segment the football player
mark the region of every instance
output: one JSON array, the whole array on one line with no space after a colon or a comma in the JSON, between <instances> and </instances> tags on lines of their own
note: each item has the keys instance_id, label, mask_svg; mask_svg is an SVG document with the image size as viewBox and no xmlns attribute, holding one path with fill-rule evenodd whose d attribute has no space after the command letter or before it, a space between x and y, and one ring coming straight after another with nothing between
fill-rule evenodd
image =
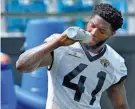
<instances>
[{"instance_id":1,"label":"football player","mask_svg":"<svg viewBox=\"0 0 135 109\"><path fill-rule=\"evenodd\" d=\"M113 105L114 109L129 109L127 101L125 88L124 86L124 82L127 76L127 70L124 59L112 48L106 44L106 40L107 40L116 33L117 30L121 27L123 23L123 19L120 11L113 7L109 4L105 3L102 3L95 6L90 17L90 19L86 27L86 31L90 32L93 38L87 43L81 43L81 41L75 41L68 38L66 32L64 32L61 34L52 34L49 38L45 39L44 43L23 53L19 58L16 64L17 69L21 72L27 72L32 71L40 67L47 66L48 68L48 96L46 105L46 109L101 109L100 100L102 93L106 90L108 91L108 95Z\"/></svg>"}]
</instances>

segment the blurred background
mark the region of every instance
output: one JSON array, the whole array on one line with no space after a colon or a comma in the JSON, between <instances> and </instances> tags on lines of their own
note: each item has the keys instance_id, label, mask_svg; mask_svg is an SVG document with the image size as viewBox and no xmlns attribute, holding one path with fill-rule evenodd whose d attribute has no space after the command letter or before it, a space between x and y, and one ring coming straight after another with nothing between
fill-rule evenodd
<instances>
[{"instance_id":1,"label":"blurred background","mask_svg":"<svg viewBox=\"0 0 135 109\"><path fill-rule=\"evenodd\" d=\"M119 29L116 35L110 40L107 43L111 46L120 54L125 58L128 69L128 77L126 83L125 83L127 91L127 95L129 103L131 109L135 109L135 86L133 85L134 81L135 73L133 73L135 70L134 64L135 66L135 32L134 28L135 22L135 0L1 0L1 10L0 8L1 15L0 24L1 24L0 28L1 30L0 34L1 42L1 53L5 53L1 55L1 91L2 99L1 101L2 109L44 109L47 96L47 72L46 68L41 68L34 71L30 73L26 72L22 74L17 71L15 67L15 64L20 54L27 50L36 46L43 43L44 39L54 33L61 33L67 28L71 26L78 26L84 29L88 20L94 5L105 2L111 4L115 7L121 11L124 19L124 23L121 29ZM110 109L112 108L106 94L104 92L101 102L103 109ZM7 56L10 61L7 61ZM9 92L6 90L12 90L13 90ZM3 58L5 60L3 63Z\"/></svg>"}]
</instances>

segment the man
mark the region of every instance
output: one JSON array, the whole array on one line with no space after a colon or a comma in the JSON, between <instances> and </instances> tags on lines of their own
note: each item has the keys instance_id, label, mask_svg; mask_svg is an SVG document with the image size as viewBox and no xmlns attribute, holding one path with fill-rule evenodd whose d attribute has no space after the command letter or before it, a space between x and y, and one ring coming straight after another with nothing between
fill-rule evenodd
<instances>
[{"instance_id":1,"label":"man","mask_svg":"<svg viewBox=\"0 0 135 109\"><path fill-rule=\"evenodd\" d=\"M46 109L101 109L100 104L100 100L102 93L106 90L108 90L108 94L111 101L113 105L114 109L129 109L127 101L126 96L124 85L125 80L127 75L127 71L126 67L124 63L124 59L108 45L105 43L107 39L114 35L117 30L121 27L123 23L123 19L119 11L108 4L100 4L96 5L92 12L92 14L86 28L86 30L90 32L92 36L92 38L89 43L85 44L77 41L72 40L67 37L66 32L64 32L61 34L54 34L50 37L46 39L44 43L23 53L19 58L16 64L17 69L21 72L28 71L26 72L32 71L39 67L48 66L48 96L46 105Z\"/></svg>"}]
</instances>

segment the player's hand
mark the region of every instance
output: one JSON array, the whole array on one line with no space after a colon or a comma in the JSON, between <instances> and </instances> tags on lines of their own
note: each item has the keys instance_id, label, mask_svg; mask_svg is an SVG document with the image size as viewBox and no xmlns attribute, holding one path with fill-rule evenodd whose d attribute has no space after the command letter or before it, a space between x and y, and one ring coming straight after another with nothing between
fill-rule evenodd
<instances>
[{"instance_id":1,"label":"player's hand","mask_svg":"<svg viewBox=\"0 0 135 109\"><path fill-rule=\"evenodd\" d=\"M62 34L58 35L57 40L56 38L57 42L58 40L59 46L68 46L74 44L76 42L78 41L76 41L68 38L68 37L66 33L66 32L65 30Z\"/></svg>"}]
</instances>

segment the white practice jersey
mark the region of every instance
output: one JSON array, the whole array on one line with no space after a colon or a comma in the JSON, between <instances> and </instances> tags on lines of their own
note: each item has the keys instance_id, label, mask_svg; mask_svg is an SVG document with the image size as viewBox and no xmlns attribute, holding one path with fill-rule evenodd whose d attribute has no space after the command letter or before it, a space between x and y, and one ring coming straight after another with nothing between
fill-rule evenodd
<instances>
[{"instance_id":1,"label":"white practice jersey","mask_svg":"<svg viewBox=\"0 0 135 109\"><path fill-rule=\"evenodd\" d=\"M108 45L106 44L104 49L97 55L90 54L85 48L84 45L83 45L78 42L74 44L69 46L61 47L57 48L54 52L53 57L53 61L51 69L48 73L48 96L46 105L46 109L101 109L100 104L100 100L102 93L112 85L115 84L120 81L121 78L126 76L127 74L127 69L124 63L124 59L115 51ZM51 41L54 36L55 38L55 34L50 37L45 41Z\"/></svg>"}]
</instances>

